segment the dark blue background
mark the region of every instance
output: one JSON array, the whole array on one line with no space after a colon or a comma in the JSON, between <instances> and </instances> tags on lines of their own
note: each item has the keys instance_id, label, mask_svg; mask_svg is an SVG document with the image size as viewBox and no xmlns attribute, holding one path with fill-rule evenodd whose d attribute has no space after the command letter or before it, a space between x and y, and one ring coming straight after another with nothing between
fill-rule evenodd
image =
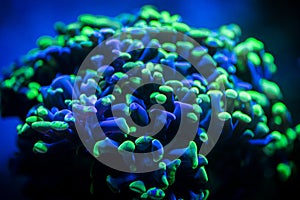
<instances>
[{"instance_id":1,"label":"dark blue background","mask_svg":"<svg viewBox=\"0 0 300 200\"><path fill-rule=\"evenodd\" d=\"M185 22L192 26L199 27L216 28L224 24L233 23L239 24L242 29L243 35L243 39L252 36L262 40L265 44L266 50L272 53L275 57L275 61L278 66L278 72L274 77L275 81L279 83L285 97L285 101L291 110L295 122L300 122L299 109L300 76L300 38L300 22L299 7L294 3L288 1L230 0L229 1L219 0L201 1L197 0L125 0L121 1L113 0L89 0L85 1L71 0L51 0L47 1L19 0L0 0L0 68L3 69L20 56L27 53L31 49L35 47L35 42L38 37L44 35L54 35L53 24L57 21L62 21L68 23L75 21L78 15L85 13L100 14L114 17L122 12L134 12L140 7L146 4L151 4L155 6L160 10L167 10L174 14L180 14ZM12 117L0 120L0 194L7 196L10 195L12 199L20 195L20 188L16 183L10 179L7 166L9 158L17 148L15 146L16 134L15 128L18 123L18 119Z\"/></svg>"}]
</instances>

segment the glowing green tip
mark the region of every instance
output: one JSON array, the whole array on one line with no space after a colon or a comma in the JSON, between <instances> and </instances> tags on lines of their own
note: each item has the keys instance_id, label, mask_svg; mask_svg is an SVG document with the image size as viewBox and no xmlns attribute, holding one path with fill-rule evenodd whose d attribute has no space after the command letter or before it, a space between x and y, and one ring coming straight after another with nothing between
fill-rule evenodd
<instances>
[{"instance_id":1,"label":"glowing green tip","mask_svg":"<svg viewBox=\"0 0 300 200\"><path fill-rule=\"evenodd\" d=\"M164 104L166 102L167 98L164 94L157 94L155 97L156 102L159 104Z\"/></svg>"},{"instance_id":2,"label":"glowing green tip","mask_svg":"<svg viewBox=\"0 0 300 200\"><path fill-rule=\"evenodd\" d=\"M201 134L200 132L199 138L201 141L205 143L206 141L207 143L208 137L208 136L206 132L202 132Z\"/></svg>"},{"instance_id":3,"label":"glowing green tip","mask_svg":"<svg viewBox=\"0 0 300 200\"><path fill-rule=\"evenodd\" d=\"M25 121L27 124L32 124L34 122L39 121L43 121L43 118L36 116L29 116L31 117L27 117Z\"/></svg>"},{"instance_id":4,"label":"glowing green tip","mask_svg":"<svg viewBox=\"0 0 300 200\"><path fill-rule=\"evenodd\" d=\"M175 22L172 24L173 28L174 28L178 31L183 32L183 33L188 32L191 28L186 24L179 22Z\"/></svg>"},{"instance_id":5,"label":"glowing green tip","mask_svg":"<svg viewBox=\"0 0 300 200\"><path fill-rule=\"evenodd\" d=\"M159 90L162 92L166 93L170 93L174 91L172 87L165 85L163 85L159 87Z\"/></svg>"},{"instance_id":6,"label":"glowing green tip","mask_svg":"<svg viewBox=\"0 0 300 200\"><path fill-rule=\"evenodd\" d=\"M129 186L130 190L131 190L138 193L142 194L142 193L146 192L146 188L144 182L142 181L136 181L132 182Z\"/></svg>"},{"instance_id":7,"label":"glowing green tip","mask_svg":"<svg viewBox=\"0 0 300 200\"><path fill-rule=\"evenodd\" d=\"M245 40L247 41L245 41L247 45L249 45L250 48L254 51L259 51L264 49L264 44L260 41L255 38L251 37L247 39Z\"/></svg>"},{"instance_id":8,"label":"glowing green tip","mask_svg":"<svg viewBox=\"0 0 300 200\"><path fill-rule=\"evenodd\" d=\"M261 79L260 82L260 84L264 93L265 93L268 98L273 99L281 99L282 97L282 96L279 86L274 82L269 81L265 79Z\"/></svg>"},{"instance_id":9,"label":"glowing green tip","mask_svg":"<svg viewBox=\"0 0 300 200\"><path fill-rule=\"evenodd\" d=\"M231 115L236 118L237 118L242 121L246 123L250 123L252 121L251 117L246 114L245 114L240 111L236 111Z\"/></svg>"},{"instance_id":10,"label":"glowing green tip","mask_svg":"<svg viewBox=\"0 0 300 200\"><path fill-rule=\"evenodd\" d=\"M284 163L280 163L277 165L277 169L276 167L278 174L279 172L279 178L280 176L281 180L285 181L288 180L292 173L292 170L289 164Z\"/></svg>"},{"instance_id":11,"label":"glowing green tip","mask_svg":"<svg viewBox=\"0 0 300 200\"><path fill-rule=\"evenodd\" d=\"M53 121L52 123L51 121L50 127L55 130L58 131L62 131L68 129L69 127L68 123L61 121Z\"/></svg>"},{"instance_id":12,"label":"glowing green tip","mask_svg":"<svg viewBox=\"0 0 300 200\"><path fill-rule=\"evenodd\" d=\"M243 91L241 91L240 93L239 91L239 96L241 101L245 103L246 102L247 102L251 101L251 97L247 92Z\"/></svg>"},{"instance_id":13,"label":"glowing green tip","mask_svg":"<svg viewBox=\"0 0 300 200\"><path fill-rule=\"evenodd\" d=\"M275 115L281 115L286 113L287 111L287 107L282 102L279 102L275 103L272 107L272 114Z\"/></svg>"},{"instance_id":14,"label":"glowing green tip","mask_svg":"<svg viewBox=\"0 0 300 200\"><path fill-rule=\"evenodd\" d=\"M222 121L226 121L230 119L231 119L231 117L230 113L226 112L222 112L218 113L218 118Z\"/></svg>"},{"instance_id":15,"label":"glowing green tip","mask_svg":"<svg viewBox=\"0 0 300 200\"><path fill-rule=\"evenodd\" d=\"M162 44L162 48L168 51L172 52L176 51L176 45L175 44L166 42L167 43L164 43Z\"/></svg>"},{"instance_id":16,"label":"glowing green tip","mask_svg":"<svg viewBox=\"0 0 300 200\"><path fill-rule=\"evenodd\" d=\"M133 152L135 149L135 145L132 141L126 140L128 141L125 141L118 147L118 151L124 151Z\"/></svg>"},{"instance_id":17,"label":"glowing green tip","mask_svg":"<svg viewBox=\"0 0 300 200\"><path fill-rule=\"evenodd\" d=\"M49 36L41 36L39 39L38 37L37 44L41 49L44 49L52 45L53 45L53 38Z\"/></svg>"},{"instance_id":18,"label":"glowing green tip","mask_svg":"<svg viewBox=\"0 0 300 200\"><path fill-rule=\"evenodd\" d=\"M252 106L253 111L255 115L259 117L263 115L264 113L263 109L262 108L259 104L256 104Z\"/></svg>"},{"instance_id":19,"label":"glowing green tip","mask_svg":"<svg viewBox=\"0 0 300 200\"><path fill-rule=\"evenodd\" d=\"M192 169L196 169L198 166L198 157L197 146L195 142L194 141L190 141L188 149L189 151L189 155L191 159L192 163Z\"/></svg>"},{"instance_id":20,"label":"glowing green tip","mask_svg":"<svg viewBox=\"0 0 300 200\"><path fill-rule=\"evenodd\" d=\"M194 123L196 123L198 121L198 117L195 113L191 112L187 113L187 118L189 119Z\"/></svg>"},{"instance_id":21,"label":"glowing green tip","mask_svg":"<svg viewBox=\"0 0 300 200\"><path fill-rule=\"evenodd\" d=\"M33 152L38 153L47 153L48 149L45 143L41 141L39 141L35 143L33 148Z\"/></svg>"},{"instance_id":22,"label":"glowing green tip","mask_svg":"<svg viewBox=\"0 0 300 200\"><path fill-rule=\"evenodd\" d=\"M248 60L252 62L255 66L259 66L261 63L260 57L255 53L253 52L249 52L247 56Z\"/></svg>"}]
</instances>

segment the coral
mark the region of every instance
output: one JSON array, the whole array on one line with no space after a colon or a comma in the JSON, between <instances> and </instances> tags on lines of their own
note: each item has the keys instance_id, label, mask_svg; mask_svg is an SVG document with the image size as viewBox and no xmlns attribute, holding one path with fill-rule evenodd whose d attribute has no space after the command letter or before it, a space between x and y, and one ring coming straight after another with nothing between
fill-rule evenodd
<instances>
[{"instance_id":1,"label":"coral","mask_svg":"<svg viewBox=\"0 0 300 200\"><path fill-rule=\"evenodd\" d=\"M300 131L298 126L294 127L289 110L285 105L280 88L271 78L276 71L273 54L265 51L263 43L252 37L240 42L241 30L237 24L224 25L215 30L191 27L184 23L179 15L172 15L166 11L161 12L150 6L145 6L136 14L125 13L113 18L87 14L79 16L77 21L66 25L61 22L55 23L56 37L44 36L37 39L37 48L32 50L19 61L13 64L9 72L5 74L1 87L2 99L2 116L16 115L25 122L17 127L19 152L12 161L18 173L30 175L31 180L27 192L34 196L36 191L40 191L49 196L67 196L86 195L86 198L98 198L104 195L114 199L205 199L209 196L219 199L222 195L229 199L254 197L260 194L253 194L261 183L277 180L284 182L289 179L295 169L293 162L289 157ZM117 165L109 166L106 162L115 162ZM120 165L124 170L117 170Z\"/></svg>"}]
</instances>

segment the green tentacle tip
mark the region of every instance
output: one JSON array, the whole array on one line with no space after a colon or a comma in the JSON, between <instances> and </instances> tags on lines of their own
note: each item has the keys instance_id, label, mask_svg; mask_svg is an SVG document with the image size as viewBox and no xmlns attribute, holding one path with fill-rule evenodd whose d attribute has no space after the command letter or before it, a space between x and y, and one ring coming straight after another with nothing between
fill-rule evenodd
<instances>
[{"instance_id":1,"label":"green tentacle tip","mask_svg":"<svg viewBox=\"0 0 300 200\"><path fill-rule=\"evenodd\" d=\"M184 32L184 33L190 31L191 28L186 24L179 22L174 22L172 25L177 31Z\"/></svg>"},{"instance_id":2,"label":"green tentacle tip","mask_svg":"<svg viewBox=\"0 0 300 200\"><path fill-rule=\"evenodd\" d=\"M32 129L36 130L37 131L50 130L51 128L51 122L47 121L35 121L37 122L33 122L31 125Z\"/></svg>"},{"instance_id":3,"label":"green tentacle tip","mask_svg":"<svg viewBox=\"0 0 300 200\"><path fill-rule=\"evenodd\" d=\"M166 102L167 98L164 94L157 94L156 96L155 94L155 99L158 104L164 104Z\"/></svg>"},{"instance_id":4,"label":"green tentacle tip","mask_svg":"<svg viewBox=\"0 0 300 200\"><path fill-rule=\"evenodd\" d=\"M164 93L170 93L174 91L172 87L165 85L161 85L163 86L159 86L159 90Z\"/></svg>"},{"instance_id":5,"label":"green tentacle tip","mask_svg":"<svg viewBox=\"0 0 300 200\"><path fill-rule=\"evenodd\" d=\"M38 90L34 89L30 89L26 94L27 98L30 100L31 100L37 97L39 93L38 94Z\"/></svg>"},{"instance_id":6,"label":"green tentacle tip","mask_svg":"<svg viewBox=\"0 0 300 200\"><path fill-rule=\"evenodd\" d=\"M273 99L281 99L282 97L282 95L279 87L275 82L269 81L265 79L261 79L260 82L260 84L264 93L265 93L268 98Z\"/></svg>"},{"instance_id":7,"label":"green tentacle tip","mask_svg":"<svg viewBox=\"0 0 300 200\"><path fill-rule=\"evenodd\" d=\"M297 124L295 128L295 130L298 136L300 135L300 124Z\"/></svg>"},{"instance_id":8,"label":"green tentacle tip","mask_svg":"<svg viewBox=\"0 0 300 200\"><path fill-rule=\"evenodd\" d=\"M189 119L194 123L195 123L199 120L198 116L194 113L193 112L189 112L188 114L187 112L187 118Z\"/></svg>"},{"instance_id":9,"label":"green tentacle tip","mask_svg":"<svg viewBox=\"0 0 300 200\"><path fill-rule=\"evenodd\" d=\"M255 38L251 37L247 39L246 39L245 43L248 45L249 45L250 48L255 51L259 51L264 49L264 44L260 41Z\"/></svg>"},{"instance_id":10,"label":"green tentacle tip","mask_svg":"<svg viewBox=\"0 0 300 200\"><path fill-rule=\"evenodd\" d=\"M118 147L118 149L119 153L120 151L124 151L133 152L135 149L135 145L132 141L129 140L125 141Z\"/></svg>"},{"instance_id":11,"label":"green tentacle tip","mask_svg":"<svg viewBox=\"0 0 300 200\"><path fill-rule=\"evenodd\" d=\"M162 48L168 51L172 52L176 51L176 45L172 43L163 43L162 46Z\"/></svg>"},{"instance_id":12,"label":"green tentacle tip","mask_svg":"<svg viewBox=\"0 0 300 200\"><path fill-rule=\"evenodd\" d=\"M68 129L69 127L68 123L61 121L54 121L50 123L50 127L55 130L58 131L62 131Z\"/></svg>"},{"instance_id":13,"label":"green tentacle tip","mask_svg":"<svg viewBox=\"0 0 300 200\"><path fill-rule=\"evenodd\" d=\"M246 114L245 114L240 111L235 111L232 115L233 117L238 119L246 123L250 123L252 121L251 117Z\"/></svg>"},{"instance_id":14,"label":"green tentacle tip","mask_svg":"<svg viewBox=\"0 0 300 200\"><path fill-rule=\"evenodd\" d=\"M222 121L226 121L230 119L231 119L231 117L230 113L226 112L222 112L218 113L218 118Z\"/></svg>"},{"instance_id":15,"label":"green tentacle tip","mask_svg":"<svg viewBox=\"0 0 300 200\"><path fill-rule=\"evenodd\" d=\"M267 96L263 94L253 90L247 91L248 94L250 94L251 98L259 104L264 107L269 105L269 101L267 97L265 97Z\"/></svg>"},{"instance_id":16,"label":"green tentacle tip","mask_svg":"<svg viewBox=\"0 0 300 200\"><path fill-rule=\"evenodd\" d=\"M201 134L200 132L199 138L203 143L207 142L208 138L208 136L206 132L202 132Z\"/></svg>"},{"instance_id":17,"label":"green tentacle tip","mask_svg":"<svg viewBox=\"0 0 300 200\"><path fill-rule=\"evenodd\" d=\"M48 149L46 145L43 141L39 141L35 143L33 148L33 152L38 153L47 153Z\"/></svg>"},{"instance_id":18,"label":"green tentacle tip","mask_svg":"<svg viewBox=\"0 0 300 200\"><path fill-rule=\"evenodd\" d=\"M292 169L290 165L286 163L279 163L276 168L277 171L281 180L283 181L287 181L291 175L292 173Z\"/></svg>"},{"instance_id":19,"label":"green tentacle tip","mask_svg":"<svg viewBox=\"0 0 300 200\"><path fill-rule=\"evenodd\" d=\"M35 122L39 121L43 121L43 118L36 116L29 116L31 117L27 117L25 121L26 123L30 125Z\"/></svg>"},{"instance_id":20,"label":"green tentacle tip","mask_svg":"<svg viewBox=\"0 0 300 200\"><path fill-rule=\"evenodd\" d=\"M239 92L239 97L241 101L245 103L251 101L251 97L246 91L243 91Z\"/></svg>"},{"instance_id":21,"label":"green tentacle tip","mask_svg":"<svg viewBox=\"0 0 300 200\"><path fill-rule=\"evenodd\" d=\"M188 148L189 152L189 155L192 160L192 169L196 169L198 166L198 157L197 146L195 142L193 141L192 140L189 144Z\"/></svg>"},{"instance_id":22,"label":"green tentacle tip","mask_svg":"<svg viewBox=\"0 0 300 200\"><path fill-rule=\"evenodd\" d=\"M52 45L53 45L54 41L52 37L50 36L41 36L39 39L38 37L37 44L41 49L44 49Z\"/></svg>"},{"instance_id":23,"label":"green tentacle tip","mask_svg":"<svg viewBox=\"0 0 300 200\"><path fill-rule=\"evenodd\" d=\"M43 117L43 116L47 116L48 114L48 110L42 106L41 106L37 108L36 113L37 115Z\"/></svg>"},{"instance_id":24,"label":"green tentacle tip","mask_svg":"<svg viewBox=\"0 0 300 200\"><path fill-rule=\"evenodd\" d=\"M140 180L132 182L129 186L130 190L131 190L133 191L141 194L146 192L146 188L144 182L142 181L138 181Z\"/></svg>"},{"instance_id":25,"label":"green tentacle tip","mask_svg":"<svg viewBox=\"0 0 300 200\"><path fill-rule=\"evenodd\" d=\"M258 54L257 56L257 54L253 52L249 52L247 56L248 60L252 62L255 66L259 66L261 63L261 59L260 58Z\"/></svg>"},{"instance_id":26,"label":"green tentacle tip","mask_svg":"<svg viewBox=\"0 0 300 200\"><path fill-rule=\"evenodd\" d=\"M287 108L286 105L281 102L279 102L275 103L272 107L272 114L275 115L281 115L286 113L287 112Z\"/></svg>"},{"instance_id":27,"label":"green tentacle tip","mask_svg":"<svg viewBox=\"0 0 300 200\"><path fill-rule=\"evenodd\" d=\"M148 188L147 192L143 193L141 196L142 199L147 199L160 200L164 198L165 197L165 193L162 189L154 187L149 189Z\"/></svg>"},{"instance_id":28,"label":"green tentacle tip","mask_svg":"<svg viewBox=\"0 0 300 200\"><path fill-rule=\"evenodd\" d=\"M256 104L252 106L253 111L256 116L260 117L264 114L264 110L263 109L259 104Z\"/></svg>"}]
</instances>

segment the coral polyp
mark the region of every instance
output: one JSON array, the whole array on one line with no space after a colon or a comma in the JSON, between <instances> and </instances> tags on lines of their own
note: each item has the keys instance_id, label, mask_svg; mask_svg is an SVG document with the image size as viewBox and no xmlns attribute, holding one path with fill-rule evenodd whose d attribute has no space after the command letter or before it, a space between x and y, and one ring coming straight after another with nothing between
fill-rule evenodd
<instances>
[{"instance_id":1,"label":"coral polyp","mask_svg":"<svg viewBox=\"0 0 300 200\"><path fill-rule=\"evenodd\" d=\"M79 16L77 21L70 24L55 23L56 37L42 36L37 41L37 47L11 66L11 71L5 75L1 86L2 116L17 116L24 121L17 127L19 151L14 160L16 172L27 175L30 179L28 190L30 196L36 195L34 191L40 191L52 197L73 197L80 194L90 198L97 198L105 196L110 199L205 199L210 198L243 199L259 196L252 191L259 191L260 183L271 182L284 182L292 176L295 166L289 156L299 135L299 127L293 123L279 85L272 80L272 75L277 72L273 55L265 50L263 42L253 37L241 41L242 32L237 24L224 25L214 30L203 28L194 28L183 22L179 15L172 15L166 11L159 11L151 6L145 6L135 14L125 13L113 18L86 14Z\"/></svg>"}]
</instances>

